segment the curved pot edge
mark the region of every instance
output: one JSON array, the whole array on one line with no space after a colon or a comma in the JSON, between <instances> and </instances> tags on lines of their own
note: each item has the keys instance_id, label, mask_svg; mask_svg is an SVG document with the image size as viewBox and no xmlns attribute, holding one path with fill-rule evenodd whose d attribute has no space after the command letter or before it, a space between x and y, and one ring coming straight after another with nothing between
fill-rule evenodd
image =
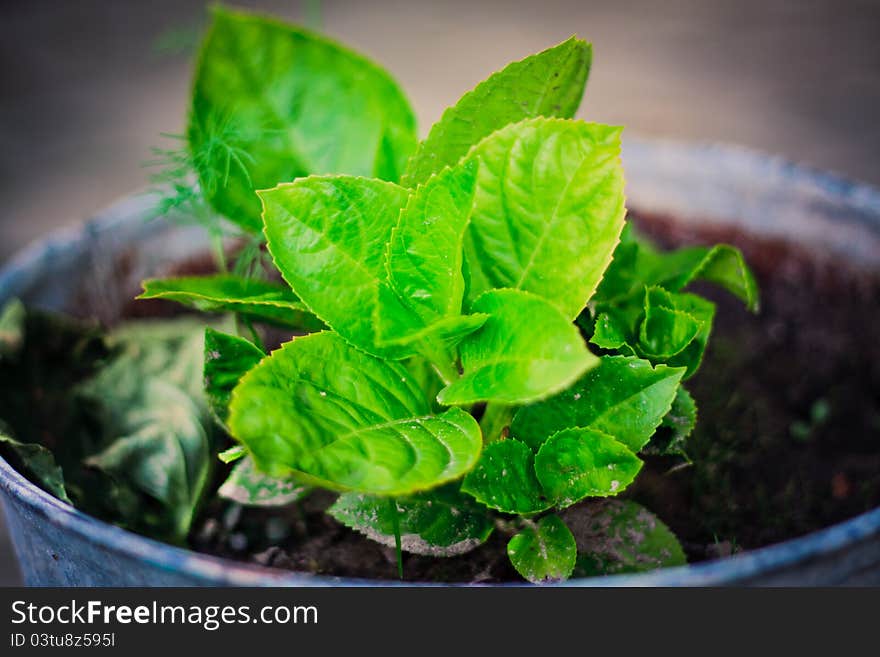
<instances>
[{"instance_id":1,"label":"curved pot edge","mask_svg":"<svg viewBox=\"0 0 880 657\"><path fill-rule=\"evenodd\" d=\"M0 488L27 506L35 514L76 533L110 551L127 556L134 556L164 570L178 571L183 570L208 583L243 586L284 586L321 587L338 585L357 586L445 586L445 583L415 582L315 575L266 567L199 553L142 536L92 517L61 501L28 480L0 457ZM767 572L780 570L829 555L849 545L880 534L880 507L838 524L791 540L720 559L640 574L626 574L569 580L558 584L564 586L700 586L743 582ZM515 582L504 584L516 586L528 584Z\"/></svg>"}]
</instances>

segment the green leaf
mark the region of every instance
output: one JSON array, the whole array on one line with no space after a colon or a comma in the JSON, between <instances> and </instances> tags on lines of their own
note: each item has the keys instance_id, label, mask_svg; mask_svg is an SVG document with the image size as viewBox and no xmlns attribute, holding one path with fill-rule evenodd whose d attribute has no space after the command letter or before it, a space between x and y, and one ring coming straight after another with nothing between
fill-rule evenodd
<instances>
[{"instance_id":1,"label":"green leaf","mask_svg":"<svg viewBox=\"0 0 880 657\"><path fill-rule=\"evenodd\" d=\"M472 468L479 455L482 439L475 419L456 408L435 417L410 373L399 363L384 361L353 348L334 333L324 332L293 339L248 372L233 392L229 421L232 435L247 447L259 469L275 477L300 472L312 483L333 489L394 496L425 490L459 477Z\"/></svg>"},{"instance_id":2,"label":"green leaf","mask_svg":"<svg viewBox=\"0 0 880 657\"><path fill-rule=\"evenodd\" d=\"M181 320L159 322L138 322L120 326L106 340L116 351L116 357L93 377L78 386L77 393L101 408L101 424L105 435L102 448L85 459L85 463L159 503L163 511L155 517L134 521L137 529L150 531L155 535L166 535L174 542L184 542L199 502L208 482L212 464L211 426L202 386L202 365L204 354L204 323Z\"/></svg>"},{"instance_id":3,"label":"green leaf","mask_svg":"<svg viewBox=\"0 0 880 657\"><path fill-rule=\"evenodd\" d=\"M451 361L448 351L460 339L480 326L483 319L460 316L464 291L462 240L471 215L477 168L477 162L468 162L458 167L444 170L417 188L402 211L397 226L392 230L385 256L388 283L381 288L375 319L381 343L420 343L420 351Z\"/></svg>"},{"instance_id":4,"label":"green leaf","mask_svg":"<svg viewBox=\"0 0 880 657\"><path fill-rule=\"evenodd\" d=\"M577 557L577 547L574 537L564 522L555 514L540 519L536 524L530 524L510 540L507 547L508 556L516 570L528 581L537 584L562 581L571 576Z\"/></svg>"},{"instance_id":5,"label":"green leaf","mask_svg":"<svg viewBox=\"0 0 880 657\"><path fill-rule=\"evenodd\" d=\"M470 303L488 289L509 288L529 291L556 305L569 320L574 320L595 291L610 260L624 224L624 180L620 157L620 128L569 120L537 118L510 125L487 137L472 149L467 159L480 159L474 210L465 241L465 251L470 279L468 297Z\"/></svg>"},{"instance_id":6,"label":"green leaf","mask_svg":"<svg viewBox=\"0 0 880 657\"><path fill-rule=\"evenodd\" d=\"M109 347L115 350L115 358L104 367L93 380L95 386L104 387L102 391L111 394L110 399L121 399L133 395L144 379L150 377L160 378L182 389L202 408L207 408L204 398L203 375L205 321L184 317L167 320L153 320L133 321L121 324L108 334L106 341ZM91 384L87 381L82 387L87 393ZM212 325L222 329L222 324L214 323Z\"/></svg>"},{"instance_id":7,"label":"green leaf","mask_svg":"<svg viewBox=\"0 0 880 657\"><path fill-rule=\"evenodd\" d=\"M650 359L665 362L681 352L692 343L703 328L703 323L676 304L671 294L660 287L646 288L645 297L645 317L641 324L639 336L639 347L642 355Z\"/></svg>"},{"instance_id":8,"label":"green leaf","mask_svg":"<svg viewBox=\"0 0 880 657\"><path fill-rule=\"evenodd\" d=\"M577 543L578 557L574 573L575 577L583 577L641 572L661 568L686 565L686 558L680 544L668 527L653 514L637 503L627 500L599 500L570 510L563 517L573 533Z\"/></svg>"},{"instance_id":9,"label":"green leaf","mask_svg":"<svg viewBox=\"0 0 880 657\"><path fill-rule=\"evenodd\" d=\"M385 255L385 264L390 288L401 297L424 327L440 319L461 314L464 289L462 243L472 210L477 171L477 162L467 162L458 167L444 170L416 189L401 212L396 226L392 231Z\"/></svg>"},{"instance_id":10,"label":"green leaf","mask_svg":"<svg viewBox=\"0 0 880 657\"><path fill-rule=\"evenodd\" d=\"M348 174L397 180L416 144L414 116L406 98L387 72L361 56L311 32L259 16L215 8L213 23L204 41L197 65L188 133L190 147L203 190L214 209L254 233L261 229L260 203L253 191L312 174Z\"/></svg>"},{"instance_id":11,"label":"green leaf","mask_svg":"<svg viewBox=\"0 0 880 657\"><path fill-rule=\"evenodd\" d=\"M455 556L471 551L486 541L494 528L492 519L488 512L468 497L460 493L456 485L452 484L412 496L395 500L351 493L343 494L327 512L338 521L379 543L391 547L395 546L394 514L396 514L401 536L401 549L411 553L439 557Z\"/></svg>"},{"instance_id":12,"label":"green leaf","mask_svg":"<svg viewBox=\"0 0 880 657\"><path fill-rule=\"evenodd\" d=\"M670 408L685 369L659 365L654 367L647 361L632 357L614 356L602 356L600 366L590 371L574 385L562 393L544 401L519 409L511 425L511 435L525 442L536 450L552 435L564 429L573 428L595 429L613 437L634 452L639 451L648 441Z\"/></svg>"},{"instance_id":13,"label":"green leaf","mask_svg":"<svg viewBox=\"0 0 880 657\"><path fill-rule=\"evenodd\" d=\"M698 327L696 334L693 339L679 353L659 358L643 352L652 362L663 362L672 367L685 367L684 381L695 374L701 363L711 331L715 312L715 304L699 296L687 293L673 294L666 293L668 303L667 307L672 308L675 313L691 317Z\"/></svg>"},{"instance_id":14,"label":"green leaf","mask_svg":"<svg viewBox=\"0 0 880 657\"><path fill-rule=\"evenodd\" d=\"M759 294L756 282L740 251L732 246L722 244L711 247L691 247L669 252L660 252L644 239L636 237L631 230L626 230L596 294L596 300L602 304L618 304L630 297L640 295L645 287L660 286L672 292L678 292L695 280L705 280L721 286L742 300L752 312L757 312L759 305Z\"/></svg>"},{"instance_id":15,"label":"green leaf","mask_svg":"<svg viewBox=\"0 0 880 657\"><path fill-rule=\"evenodd\" d=\"M197 404L180 388L158 378L147 378L137 387L135 397L112 398L115 440L106 449L88 458L85 463L127 483L162 503L172 517L175 537L182 541L187 535L197 504L208 479L210 452L208 436ZM93 388L93 393L112 382L104 378L102 384ZM107 402L112 393L104 387L103 399Z\"/></svg>"},{"instance_id":16,"label":"green leaf","mask_svg":"<svg viewBox=\"0 0 880 657\"><path fill-rule=\"evenodd\" d=\"M634 479L642 467L642 461L627 447L610 436L596 430L575 428L561 431L550 437L541 447L535 457L535 472L546 494L557 508L565 508L589 496L613 496L624 490Z\"/></svg>"},{"instance_id":17,"label":"green leaf","mask_svg":"<svg viewBox=\"0 0 880 657\"><path fill-rule=\"evenodd\" d=\"M19 351L24 341L24 337L26 313L24 305L17 299L11 299L0 311L0 360L10 357Z\"/></svg>"},{"instance_id":18,"label":"green leaf","mask_svg":"<svg viewBox=\"0 0 880 657\"><path fill-rule=\"evenodd\" d=\"M629 343L632 338L626 326L615 313L601 313L596 318L593 328L593 334L588 342L604 349L617 350L626 355L635 355L635 351Z\"/></svg>"},{"instance_id":19,"label":"green leaf","mask_svg":"<svg viewBox=\"0 0 880 657\"><path fill-rule=\"evenodd\" d=\"M547 498L535 474L534 463L535 455L525 444L515 440L500 440L487 445L473 470L466 475L461 490L486 506L506 513L526 515L537 513L551 507L554 503Z\"/></svg>"},{"instance_id":20,"label":"green leaf","mask_svg":"<svg viewBox=\"0 0 880 657\"><path fill-rule=\"evenodd\" d=\"M440 392L437 399L444 404L467 404L484 400L507 403L522 403L537 400L564 389L590 368L598 364L598 359L589 352L578 330L560 311L540 297L518 290L492 290L481 296L473 305L474 312L490 315L481 329L466 337L460 344L463 375Z\"/></svg>"},{"instance_id":21,"label":"green leaf","mask_svg":"<svg viewBox=\"0 0 880 657\"><path fill-rule=\"evenodd\" d=\"M229 476L221 486L217 493L219 497L233 501L246 506L269 507L285 506L305 497L311 489L291 478L281 478L271 477L257 470L251 458L247 456L235 465Z\"/></svg>"},{"instance_id":22,"label":"green leaf","mask_svg":"<svg viewBox=\"0 0 880 657\"><path fill-rule=\"evenodd\" d=\"M27 443L18 441L11 437L0 423L0 445L5 445L12 452L13 460L17 465L16 469L28 475L42 488L65 503L72 504L67 494L62 468L57 463L51 450L37 443Z\"/></svg>"},{"instance_id":23,"label":"green leaf","mask_svg":"<svg viewBox=\"0 0 880 657\"><path fill-rule=\"evenodd\" d=\"M247 456L247 451L240 445L235 445L220 452L217 456L220 461L227 464L237 461Z\"/></svg>"},{"instance_id":24,"label":"green leaf","mask_svg":"<svg viewBox=\"0 0 880 657\"><path fill-rule=\"evenodd\" d=\"M137 299L168 299L205 312L234 312L256 320L293 328L318 331L323 325L311 314L303 303L285 286L261 280L225 274L216 275L144 280L142 284L144 291Z\"/></svg>"},{"instance_id":25,"label":"green leaf","mask_svg":"<svg viewBox=\"0 0 880 657\"><path fill-rule=\"evenodd\" d=\"M348 176L310 177L259 192L264 204L265 231L269 250L283 277L307 307L348 342L376 355L389 356L388 350L379 347L373 313L377 307L379 288L386 281L385 248L408 196L407 190L391 183Z\"/></svg>"},{"instance_id":26,"label":"green leaf","mask_svg":"<svg viewBox=\"0 0 880 657\"><path fill-rule=\"evenodd\" d=\"M590 68L592 51L590 44L573 37L563 43L509 65L495 73L461 98L454 106L447 109L409 161L403 181L406 186L414 186L423 182L445 166L454 164L467 153L471 146L506 125L537 116L572 117L579 106Z\"/></svg>"},{"instance_id":27,"label":"green leaf","mask_svg":"<svg viewBox=\"0 0 880 657\"><path fill-rule=\"evenodd\" d=\"M223 425L228 420L228 407L232 391L242 376L259 362L264 356L263 352L252 343L246 339L217 331L209 327L205 329L204 344L204 381L206 397L210 408Z\"/></svg>"},{"instance_id":28,"label":"green leaf","mask_svg":"<svg viewBox=\"0 0 880 657\"><path fill-rule=\"evenodd\" d=\"M757 284L752 273L739 250L729 245L716 245L710 249L699 266L694 277L719 285L745 302L751 312L759 312L759 294Z\"/></svg>"},{"instance_id":29,"label":"green leaf","mask_svg":"<svg viewBox=\"0 0 880 657\"><path fill-rule=\"evenodd\" d=\"M674 454L686 456L685 445L687 439L694 430L697 419L697 409L695 401L689 392L683 386L679 388L670 410L664 417L661 424L661 431L657 432L645 450L650 453L665 454Z\"/></svg>"}]
</instances>

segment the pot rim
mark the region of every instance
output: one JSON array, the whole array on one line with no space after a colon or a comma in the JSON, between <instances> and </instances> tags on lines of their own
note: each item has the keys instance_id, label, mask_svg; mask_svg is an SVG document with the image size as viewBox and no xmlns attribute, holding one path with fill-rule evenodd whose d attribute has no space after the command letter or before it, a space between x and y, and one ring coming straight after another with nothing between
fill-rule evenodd
<instances>
[{"instance_id":1,"label":"pot rim","mask_svg":"<svg viewBox=\"0 0 880 657\"><path fill-rule=\"evenodd\" d=\"M90 516L58 499L30 482L0 456L0 488L25 504L35 515L75 533L107 550L144 561L163 570L184 571L206 581L224 585L251 586L440 586L482 586L478 584L387 580L320 575L267 567L201 553L167 544L132 532ZM574 579L554 584L564 586L700 586L725 584L735 575L738 582L771 571L777 571L830 554L880 533L880 508L876 508L836 525L790 540L719 559L638 574L626 574ZM530 586L526 583L504 582L500 586Z\"/></svg>"},{"instance_id":2,"label":"pot rim","mask_svg":"<svg viewBox=\"0 0 880 657\"><path fill-rule=\"evenodd\" d=\"M174 546L140 535L90 516L58 499L31 482L0 456L0 489L22 503L35 515L74 533L112 552L141 560L162 570L188 573L208 585L273 586L483 586L469 583L415 582L319 575L250 564ZM796 538L723 558L637 574L627 574L575 579L555 584L561 586L699 586L746 582L752 578L813 561L880 534L880 506L845 521ZM880 189L842 176L737 145L664 139L629 138L630 148L672 148L700 156L719 155L730 160L744 161L766 171L768 166L785 178L805 183L856 208L865 209L879 218L872 230L880 231ZM143 197L126 196L90 221L56 230L19 251L0 270L0 294L29 276L28 267L67 246L82 242L95 232L108 230L142 212ZM499 586L530 586L526 583L505 582Z\"/></svg>"}]
</instances>

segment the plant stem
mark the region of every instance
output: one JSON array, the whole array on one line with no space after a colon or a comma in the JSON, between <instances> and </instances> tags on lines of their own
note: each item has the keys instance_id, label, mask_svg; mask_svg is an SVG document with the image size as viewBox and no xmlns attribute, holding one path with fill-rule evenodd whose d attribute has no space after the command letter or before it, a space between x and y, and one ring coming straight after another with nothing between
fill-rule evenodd
<instances>
[{"instance_id":1,"label":"plant stem","mask_svg":"<svg viewBox=\"0 0 880 657\"><path fill-rule=\"evenodd\" d=\"M399 520L399 512L396 499L392 498L388 501L391 507L392 523L394 533L396 554L397 562L398 576L400 580L404 580L403 570L402 551L401 536Z\"/></svg>"},{"instance_id":2,"label":"plant stem","mask_svg":"<svg viewBox=\"0 0 880 657\"><path fill-rule=\"evenodd\" d=\"M222 273L228 273L228 268L223 241L223 235L222 231L216 228L210 228L210 237L218 270Z\"/></svg>"},{"instance_id":3,"label":"plant stem","mask_svg":"<svg viewBox=\"0 0 880 657\"><path fill-rule=\"evenodd\" d=\"M488 443L496 441L503 438L504 430L509 425L515 411L516 407L512 405L499 403L488 403L480 421L480 425L483 435L484 443Z\"/></svg>"}]
</instances>

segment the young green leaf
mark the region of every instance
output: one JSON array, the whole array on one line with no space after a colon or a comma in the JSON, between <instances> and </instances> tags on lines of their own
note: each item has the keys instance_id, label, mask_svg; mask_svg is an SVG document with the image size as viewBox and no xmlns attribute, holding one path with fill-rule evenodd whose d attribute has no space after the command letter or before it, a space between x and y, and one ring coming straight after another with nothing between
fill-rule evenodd
<instances>
[{"instance_id":1,"label":"young green leaf","mask_svg":"<svg viewBox=\"0 0 880 657\"><path fill-rule=\"evenodd\" d=\"M636 236L632 230L625 230L614 256L596 293L596 301L603 305L617 305L632 297L641 295L645 287L660 286L672 292L678 292L695 280L705 280L721 286L742 300L752 312L757 312L759 305L759 295L756 282L740 251L732 246L722 244L711 247L692 247L670 252L660 252L645 240Z\"/></svg>"},{"instance_id":2,"label":"young green leaf","mask_svg":"<svg viewBox=\"0 0 880 657\"><path fill-rule=\"evenodd\" d=\"M429 325L439 319L460 314L465 286L462 270L462 242L472 211L478 163L472 160L454 168L445 169L417 188L401 211L397 225L392 231L385 255L385 264L390 288L399 295L419 319L422 325Z\"/></svg>"},{"instance_id":3,"label":"young green leaf","mask_svg":"<svg viewBox=\"0 0 880 657\"><path fill-rule=\"evenodd\" d=\"M622 356L602 356L600 365L589 372L574 385L562 393L546 400L520 409L511 423L511 435L537 450L551 436L561 430L575 427L598 430L613 437L634 452L639 451L648 441L670 408L685 369L659 365L654 368L648 361Z\"/></svg>"},{"instance_id":4,"label":"young green leaf","mask_svg":"<svg viewBox=\"0 0 880 657\"><path fill-rule=\"evenodd\" d=\"M528 581L537 584L562 581L570 577L575 566L577 555L577 545L571 532L563 521L556 515L549 515L527 526L510 540L507 547L508 556L516 570Z\"/></svg>"},{"instance_id":5,"label":"young green leaf","mask_svg":"<svg viewBox=\"0 0 880 657\"><path fill-rule=\"evenodd\" d=\"M18 441L12 438L0 422L0 447L7 446L13 455L12 461L21 472L27 474L42 488L64 502L72 504L67 494L62 468L58 465L51 450L37 443L27 443ZM6 457L9 458L9 454L5 453Z\"/></svg>"},{"instance_id":6,"label":"young green leaf","mask_svg":"<svg viewBox=\"0 0 880 657\"><path fill-rule=\"evenodd\" d=\"M217 8L200 53L194 84L188 138L203 192L216 210L250 231L260 231L260 204L253 191L312 174L341 173L397 180L416 144L415 122L411 108L398 86L384 70L357 54L308 31L259 16Z\"/></svg>"},{"instance_id":7,"label":"young green leaf","mask_svg":"<svg viewBox=\"0 0 880 657\"><path fill-rule=\"evenodd\" d=\"M229 421L232 435L247 447L258 468L275 477L300 472L311 482L332 489L393 496L425 490L464 475L477 461L482 443L478 424L470 415L456 408L433 417L430 407L406 369L398 363L380 360L352 347L334 333L324 332L293 339L248 372L233 392Z\"/></svg>"},{"instance_id":8,"label":"young green leaf","mask_svg":"<svg viewBox=\"0 0 880 657\"><path fill-rule=\"evenodd\" d=\"M546 495L552 500L557 508L565 508L589 496L614 496L624 490L634 479L642 467L642 462L630 449L607 434L591 429L566 429L551 436L541 447L535 457L535 471Z\"/></svg>"},{"instance_id":9,"label":"young green leaf","mask_svg":"<svg viewBox=\"0 0 880 657\"><path fill-rule=\"evenodd\" d=\"M540 297L518 290L492 290L482 295L472 306L473 311L489 315L484 326L461 341L460 348L463 375L440 392L437 399L444 404L467 404L484 400L506 403L524 403L540 399L565 388L590 368L598 364L598 359L589 352L576 327L555 307Z\"/></svg>"},{"instance_id":10,"label":"young green leaf","mask_svg":"<svg viewBox=\"0 0 880 657\"><path fill-rule=\"evenodd\" d=\"M423 493L395 500L351 493L342 494L327 512L340 522L379 543L391 547L395 545L394 514L396 514L401 538L401 548L405 551L416 554L443 557L459 555L470 551L486 541L494 528L492 519L486 510L467 496L460 493L456 484L451 484Z\"/></svg>"},{"instance_id":11,"label":"young green leaf","mask_svg":"<svg viewBox=\"0 0 880 657\"><path fill-rule=\"evenodd\" d=\"M590 68L592 51L590 44L573 37L563 43L509 65L495 73L461 98L453 107L448 108L410 159L403 180L404 185L412 187L427 180L431 175L446 166L455 164L476 143L493 132L511 123L539 116L572 117L579 106Z\"/></svg>"},{"instance_id":12,"label":"young green leaf","mask_svg":"<svg viewBox=\"0 0 880 657\"><path fill-rule=\"evenodd\" d=\"M691 344L703 328L703 323L680 307L669 292L659 287L650 287L645 290L645 317L641 324L639 335L639 347L642 354L653 361L665 362L682 352L687 346Z\"/></svg>"},{"instance_id":13,"label":"young green leaf","mask_svg":"<svg viewBox=\"0 0 880 657\"><path fill-rule=\"evenodd\" d=\"M251 458L246 456L235 465L226 481L222 484L217 493L219 497L233 501L246 506L270 507L285 506L301 499L310 492L311 488L291 478L277 478L266 475L257 470Z\"/></svg>"},{"instance_id":14,"label":"young green leaf","mask_svg":"<svg viewBox=\"0 0 880 657\"><path fill-rule=\"evenodd\" d=\"M204 382L206 395L209 406L220 422L225 425L228 417L228 407L232 391L242 376L259 362L264 356L263 352L247 339L220 332L209 327L205 329L204 366Z\"/></svg>"},{"instance_id":15,"label":"young green leaf","mask_svg":"<svg viewBox=\"0 0 880 657\"><path fill-rule=\"evenodd\" d=\"M630 343L632 339L632 332L628 329L626 324L617 312L604 312L597 316L593 325L593 334L588 342L604 349L617 351L624 355L636 356L636 352Z\"/></svg>"},{"instance_id":16,"label":"young green leaf","mask_svg":"<svg viewBox=\"0 0 880 657\"><path fill-rule=\"evenodd\" d=\"M506 513L528 515L544 511L552 506L553 502L547 498L535 474L534 461L535 455L525 444L515 440L501 440L487 445L473 470L466 475L461 490L486 506Z\"/></svg>"},{"instance_id":17,"label":"young green leaf","mask_svg":"<svg viewBox=\"0 0 880 657\"><path fill-rule=\"evenodd\" d=\"M284 278L301 300L319 317L350 343L376 355L389 355L388 350L378 347L374 314L378 301L379 288L386 280L385 258L386 246L408 197L406 190L392 183L348 176L320 177L313 176L259 192L264 205L265 232L270 253Z\"/></svg>"},{"instance_id":18,"label":"young green leaf","mask_svg":"<svg viewBox=\"0 0 880 657\"><path fill-rule=\"evenodd\" d=\"M696 295L684 293L675 295L676 309L695 318L700 325L700 329L695 338L682 352L666 360L666 364L672 367L684 367L687 368L682 380L689 379L695 374L702 362L703 357L711 331L715 312L715 305L711 302Z\"/></svg>"},{"instance_id":19,"label":"young green leaf","mask_svg":"<svg viewBox=\"0 0 880 657\"><path fill-rule=\"evenodd\" d=\"M467 158L480 160L474 210L465 241L465 255L470 276L468 298L471 302L489 289L510 288L528 291L556 305L569 320L574 320L591 297L609 263L624 224L624 182L620 156L620 128L569 120L539 118L512 124L487 137L473 148Z\"/></svg>"},{"instance_id":20,"label":"young green leaf","mask_svg":"<svg viewBox=\"0 0 880 657\"><path fill-rule=\"evenodd\" d=\"M568 510L562 517L576 538L578 556L573 575L583 577L639 572L661 568L686 565L686 558L680 544L668 527L653 514L637 503L627 500L597 500L589 504Z\"/></svg>"},{"instance_id":21,"label":"young green leaf","mask_svg":"<svg viewBox=\"0 0 880 657\"><path fill-rule=\"evenodd\" d=\"M308 330L319 330L323 325L290 290L287 286L252 278L245 278L227 274L159 279L148 279L142 282L144 292L137 299L168 299L205 312L234 312L255 320L292 328Z\"/></svg>"},{"instance_id":22,"label":"young green leaf","mask_svg":"<svg viewBox=\"0 0 880 657\"><path fill-rule=\"evenodd\" d=\"M471 215L477 168L477 162L468 162L460 166L442 171L417 188L401 212L397 226L392 230L385 254L385 267L387 271L387 284L380 293L380 303L376 312L377 331L384 342L412 341L440 321L460 318L465 283L462 274L462 240ZM387 299L392 293L398 300Z\"/></svg>"}]
</instances>

